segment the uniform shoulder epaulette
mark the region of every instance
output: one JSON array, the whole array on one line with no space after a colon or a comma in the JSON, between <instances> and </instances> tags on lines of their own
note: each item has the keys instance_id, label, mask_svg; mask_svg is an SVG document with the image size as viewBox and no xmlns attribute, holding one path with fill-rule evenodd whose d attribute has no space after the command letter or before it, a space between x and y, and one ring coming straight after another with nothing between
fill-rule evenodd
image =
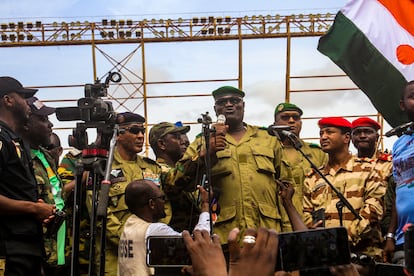
<instances>
[{"instance_id":1,"label":"uniform shoulder epaulette","mask_svg":"<svg viewBox=\"0 0 414 276\"><path fill-rule=\"evenodd\" d=\"M195 136L196 138L200 138L203 134L204 133L200 133Z\"/></svg>"},{"instance_id":2,"label":"uniform shoulder epaulette","mask_svg":"<svg viewBox=\"0 0 414 276\"><path fill-rule=\"evenodd\" d=\"M385 161L392 161L392 154L384 153L380 153L378 157L378 160Z\"/></svg>"},{"instance_id":3,"label":"uniform shoulder epaulette","mask_svg":"<svg viewBox=\"0 0 414 276\"><path fill-rule=\"evenodd\" d=\"M160 166L159 163L158 163L154 160L150 158L143 156L145 157L142 157L145 162L151 164L158 166Z\"/></svg>"},{"instance_id":4,"label":"uniform shoulder epaulette","mask_svg":"<svg viewBox=\"0 0 414 276\"><path fill-rule=\"evenodd\" d=\"M267 131L268 129L268 127L264 126L258 126L259 131L260 130L264 130Z\"/></svg>"},{"instance_id":5,"label":"uniform shoulder epaulette","mask_svg":"<svg viewBox=\"0 0 414 276\"><path fill-rule=\"evenodd\" d=\"M321 146L320 145L315 143L311 143L307 142L307 144L310 146L308 147L315 148L321 149Z\"/></svg>"}]
</instances>

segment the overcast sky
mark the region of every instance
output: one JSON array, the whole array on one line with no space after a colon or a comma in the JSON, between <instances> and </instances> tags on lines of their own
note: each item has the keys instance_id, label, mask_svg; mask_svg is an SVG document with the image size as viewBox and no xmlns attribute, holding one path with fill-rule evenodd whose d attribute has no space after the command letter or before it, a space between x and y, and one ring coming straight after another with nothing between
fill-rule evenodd
<instances>
[{"instance_id":1,"label":"overcast sky","mask_svg":"<svg viewBox=\"0 0 414 276\"><path fill-rule=\"evenodd\" d=\"M191 18L195 16L233 16L279 14L284 15L318 13L335 13L345 4L346 0L335 0L245 1L220 1L216 0L204 1L165 0L159 1L121 0L116 1L102 0L47 0L30 1L26 0L2 0L0 12L0 23L41 20L44 24L56 21L95 21L100 22L102 18L139 20L144 19ZM154 43L145 47L147 76L147 81L165 81L236 78L238 65L237 41L209 41L211 42ZM91 46L54 46L56 47L0 48L0 58L2 62L0 74L14 76L27 86L61 85L90 83L93 79L91 52ZM274 107L280 102L284 102L286 39L262 39L243 41L243 88L246 93L246 108L245 121L251 124L267 126L273 122ZM303 108L305 117L330 116L345 116L375 114L376 112L364 94L354 91L348 92L314 93L293 93L290 100ZM212 97L152 100L148 101L148 122L152 124L162 121L196 121L200 114L208 111L214 115ZM331 61L316 50L318 38L297 38L292 41L292 75L313 75L343 73ZM147 87L149 95L156 95L209 93L220 85L230 85L237 86L237 82L224 83L157 85ZM347 78L292 81L291 89L355 87ZM38 92L39 99L71 99L77 96L82 98L83 88L54 91L43 89ZM138 46L124 44L100 46L98 48L121 60ZM315 120L304 121L302 137L318 137L318 130ZM98 55L98 75L103 76L112 66ZM64 123L57 122L53 114L52 119L56 127L74 127L74 122ZM140 72L140 64L132 61L127 67ZM192 125L191 138L202 129L200 125ZM385 143L387 148L391 148L393 140L387 137ZM142 113L143 109L140 105L135 112ZM66 147L66 137L61 137L63 143ZM68 132L60 132L59 135L66 136Z\"/></svg>"}]
</instances>

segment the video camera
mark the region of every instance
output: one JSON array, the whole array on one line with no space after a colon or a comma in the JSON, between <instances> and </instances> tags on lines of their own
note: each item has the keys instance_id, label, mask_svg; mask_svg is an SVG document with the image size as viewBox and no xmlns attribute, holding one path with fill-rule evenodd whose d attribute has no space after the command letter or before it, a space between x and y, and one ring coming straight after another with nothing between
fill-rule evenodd
<instances>
[{"instance_id":1,"label":"video camera","mask_svg":"<svg viewBox=\"0 0 414 276\"><path fill-rule=\"evenodd\" d=\"M69 146L74 147L80 150L84 149L88 147L88 139L86 129L91 128L96 128L98 137L93 146L96 147L105 149L109 147L109 142L113 132L113 128L115 124L116 114L110 101L104 101L101 97L107 97L107 90L111 81L116 83L120 82L122 78L120 74L116 72L109 72L103 84L98 78L94 84L85 84L84 89L84 98L79 99L76 107L65 107L56 109L56 116L59 121L83 121L83 123L77 123L76 129L73 129L73 134L69 136Z\"/></svg>"}]
</instances>

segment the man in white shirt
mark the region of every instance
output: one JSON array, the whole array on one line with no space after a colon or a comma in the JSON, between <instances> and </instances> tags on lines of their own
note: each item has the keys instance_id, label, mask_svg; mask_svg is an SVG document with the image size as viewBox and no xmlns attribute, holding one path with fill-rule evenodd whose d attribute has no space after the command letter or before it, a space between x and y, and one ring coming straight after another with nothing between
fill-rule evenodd
<instances>
[{"instance_id":1,"label":"man in white shirt","mask_svg":"<svg viewBox=\"0 0 414 276\"><path fill-rule=\"evenodd\" d=\"M150 236L160 236L174 235L181 236L181 233L177 232L166 224L157 222L161 218L165 217L164 207L165 203L165 194L160 190L156 184L149 180L136 180L127 185L125 192L125 202L132 214L125 223L119 244L118 259L118 275L154 275L154 270L146 266L146 239ZM195 229L210 231L208 193L201 187L199 187L201 195L201 213Z\"/></svg>"}]
</instances>

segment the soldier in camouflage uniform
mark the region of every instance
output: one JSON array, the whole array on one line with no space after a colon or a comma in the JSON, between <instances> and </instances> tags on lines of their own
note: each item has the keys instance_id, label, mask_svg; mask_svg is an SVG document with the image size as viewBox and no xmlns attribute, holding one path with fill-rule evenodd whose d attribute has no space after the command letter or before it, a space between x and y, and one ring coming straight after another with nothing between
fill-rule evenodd
<instances>
[{"instance_id":1,"label":"soldier in camouflage uniform","mask_svg":"<svg viewBox=\"0 0 414 276\"><path fill-rule=\"evenodd\" d=\"M303 217L303 184L305 177L305 175L309 173L311 169L311 165L305 158L293 145L291 140L287 136L280 135L283 146L282 155L282 164L290 169L286 170L283 170L291 173L291 175L283 176L294 180L293 186L295 191L292 200L295 207L299 214ZM292 127L290 131L300 138L300 132L302 128L302 122L301 118L303 111L295 105L290 103L281 103L276 106L274 114L274 125L280 126L285 125ZM300 140L302 145L301 149L312 162L318 168L326 163L327 159L327 154L321 150L320 146L316 144L310 143Z\"/></svg>"},{"instance_id":2,"label":"soldier in camouflage uniform","mask_svg":"<svg viewBox=\"0 0 414 276\"><path fill-rule=\"evenodd\" d=\"M363 219L359 221L347 208L343 208L343 226L347 228L352 252L367 254L379 260L381 256L381 247L382 237L379 223L383 215L383 204L382 199L385 193L386 185L385 181L380 178L380 173L375 167L375 162L371 159L361 159L354 156L349 152L349 145L351 138L351 123L342 117L329 117L319 120L320 134L320 143L322 148L329 156L328 162L321 170L326 177L344 196ZM338 198L327 183L315 172L311 172L304 181L304 214L305 222L309 227L312 223L312 211L325 208L326 227L333 227L340 226L340 219L336 205Z\"/></svg>"},{"instance_id":3,"label":"soldier in camouflage uniform","mask_svg":"<svg viewBox=\"0 0 414 276\"><path fill-rule=\"evenodd\" d=\"M379 171L380 175L387 184L387 190L384 199L384 216L381 222L381 227L383 235L386 235L390 221L392 203L395 196L395 184L392 177L392 154L384 153L378 150L378 145L379 135L378 130L381 129L381 125L377 122L367 117L361 117L356 119L352 123L352 143L358 151L356 155L360 158L364 158L373 159L375 163L375 168Z\"/></svg>"},{"instance_id":4,"label":"soldier in camouflage uniform","mask_svg":"<svg viewBox=\"0 0 414 276\"><path fill-rule=\"evenodd\" d=\"M181 140L181 135L185 134L190 130L190 126L183 127L185 126L178 127L170 122L163 122L153 126L150 131L149 136L149 142L156 156L156 160L162 169L162 179L168 173L170 169L174 168L177 161L183 156L182 147L185 141ZM177 193L169 193L165 195L169 196L165 206L166 217L161 222L168 224L177 231L181 232L184 230L191 230L197 221L198 211L196 196L191 193L183 191L177 191ZM161 188L165 191L164 187Z\"/></svg>"},{"instance_id":5,"label":"soldier in camouflage uniform","mask_svg":"<svg viewBox=\"0 0 414 276\"><path fill-rule=\"evenodd\" d=\"M33 165L36 179L38 186L39 196L44 202L55 205L58 210L63 210L65 206L63 195L63 185L61 180L58 175L55 160L42 145L49 144L52 131L53 124L49 121L48 116L54 113L56 109L46 106L40 101L35 96L27 100L32 112L29 119L26 130L23 136L30 146ZM68 267L68 263L65 259L66 229L64 222L57 232L55 236L50 237L45 236L46 262L44 268L45 275L51 275L64 274L69 272Z\"/></svg>"},{"instance_id":6,"label":"soldier in camouflage uniform","mask_svg":"<svg viewBox=\"0 0 414 276\"><path fill-rule=\"evenodd\" d=\"M229 86L223 86L212 92L215 102L214 108L217 115L223 114L226 118L225 124L215 124L216 130L210 140L210 152L206 152L203 136L199 136L191 144L182 158L177 164L174 178L167 178L172 187L177 186L194 191L205 169L204 155L209 154L212 162L211 172L212 178L212 186L219 203L220 211L214 225L214 232L219 235L222 244L227 244L228 233L237 226L241 232L239 237L243 237L244 231L248 228L265 227L283 231L283 223L280 210L282 207L277 195L278 185L274 180L280 177L281 143L277 138L269 135L266 130L243 122L245 104L243 100L245 93L239 89Z\"/></svg>"},{"instance_id":7,"label":"soldier in camouflage uniform","mask_svg":"<svg viewBox=\"0 0 414 276\"><path fill-rule=\"evenodd\" d=\"M117 263L118 245L123 226L126 221L131 214L125 202L125 189L127 185L134 180L144 179L153 181L160 187L160 181L161 167L154 161L148 158L137 155L143 150L145 130L143 125L145 121L143 117L137 114L129 112L125 112L117 115L116 121L120 128L118 136L112 164L111 179L111 187L109 191L109 195L107 219L107 228L106 235L107 239L105 255L106 259L105 270L106 275L117 275Z\"/></svg>"}]
</instances>

